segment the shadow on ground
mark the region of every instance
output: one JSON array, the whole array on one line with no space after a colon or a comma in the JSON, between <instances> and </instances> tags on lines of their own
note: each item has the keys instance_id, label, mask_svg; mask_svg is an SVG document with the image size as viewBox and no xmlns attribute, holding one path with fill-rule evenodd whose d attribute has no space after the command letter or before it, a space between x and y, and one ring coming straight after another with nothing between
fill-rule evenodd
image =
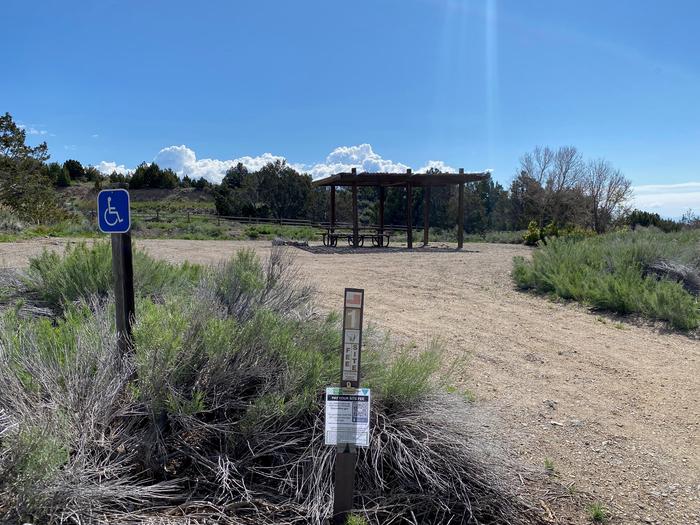
<instances>
[{"instance_id":1,"label":"shadow on ground","mask_svg":"<svg viewBox=\"0 0 700 525\"><path fill-rule=\"evenodd\" d=\"M413 247L412 249L405 247L361 247L355 248L347 246L331 247L320 245L311 245L307 246L297 245L295 247L301 250L314 254L322 255L327 254L341 254L346 255L350 254L365 255L393 253L410 253L414 254L433 253L479 253L479 250L466 250L442 245Z\"/></svg>"}]
</instances>

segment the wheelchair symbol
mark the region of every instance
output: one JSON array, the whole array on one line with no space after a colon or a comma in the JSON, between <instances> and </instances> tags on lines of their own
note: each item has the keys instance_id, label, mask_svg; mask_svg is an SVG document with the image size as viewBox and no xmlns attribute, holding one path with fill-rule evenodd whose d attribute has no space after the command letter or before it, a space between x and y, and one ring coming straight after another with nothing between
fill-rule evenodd
<instances>
[{"instance_id":1,"label":"wheelchair symbol","mask_svg":"<svg viewBox=\"0 0 700 525\"><path fill-rule=\"evenodd\" d=\"M107 197L107 207L104 213L104 221L108 226L112 227L123 222L123 220L119 214L116 208L111 205L111 197Z\"/></svg>"}]
</instances>

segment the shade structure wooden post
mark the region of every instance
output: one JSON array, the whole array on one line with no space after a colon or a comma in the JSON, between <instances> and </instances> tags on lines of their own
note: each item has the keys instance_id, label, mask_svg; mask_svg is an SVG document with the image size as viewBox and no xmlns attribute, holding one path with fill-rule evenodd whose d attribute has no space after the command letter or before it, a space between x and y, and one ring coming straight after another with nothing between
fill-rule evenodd
<instances>
[{"instance_id":1,"label":"shade structure wooden post","mask_svg":"<svg viewBox=\"0 0 700 525\"><path fill-rule=\"evenodd\" d=\"M410 250L412 247L412 185L409 181L406 185L406 202L407 206L406 210L407 232L407 246ZM407 169L407 175L411 175L412 172L411 169Z\"/></svg>"},{"instance_id":2,"label":"shade structure wooden post","mask_svg":"<svg viewBox=\"0 0 700 525\"><path fill-rule=\"evenodd\" d=\"M353 247L359 247L359 228L358 205L358 188L356 183L352 183L352 203L353 225ZM356 168L352 168L352 174L356 176Z\"/></svg>"},{"instance_id":3,"label":"shade structure wooden post","mask_svg":"<svg viewBox=\"0 0 700 525\"><path fill-rule=\"evenodd\" d=\"M330 232L333 233L335 228L336 218L336 189L335 185L331 186L330 201Z\"/></svg>"},{"instance_id":4,"label":"shade structure wooden post","mask_svg":"<svg viewBox=\"0 0 700 525\"><path fill-rule=\"evenodd\" d=\"M384 209L386 194L384 186L380 186L379 189L379 232L378 230L379 238L379 245L383 247L384 241Z\"/></svg>"},{"instance_id":5,"label":"shade structure wooden post","mask_svg":"<svg viewBox=\"0 0 700 525\"><path fill-rule=\"evenodd\" d=\"M430 200L430 186L423 187L424 195L424 213L423 222L424 224L423 241L424 246L429 244L429 222Z\"/></svg>"},{"instance_id":6,"label":"shade structure wooden post","mask_svg":"<svg viewBox=\"0 0 700 525\"><path fill-rule=\"evenodd\" d=\"M458 191L458 208L457 227L457 231L458 249L463 249L464 219L464 183L460 183ZM464 169L460 168L458 173L463 174L464 173Z\"/></svg>"}]
</instances>

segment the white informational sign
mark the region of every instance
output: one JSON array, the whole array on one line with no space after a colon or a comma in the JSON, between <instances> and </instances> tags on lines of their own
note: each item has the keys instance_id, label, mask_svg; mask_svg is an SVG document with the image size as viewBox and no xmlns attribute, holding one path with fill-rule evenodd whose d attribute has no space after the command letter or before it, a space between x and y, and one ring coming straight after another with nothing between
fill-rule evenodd
<instances>
[{"instance_id":1,"label":"white informational sign","mask_svg":"<svg viewBox=\"0 0 700 525\"><path fill-rule=\"evenodd\" d=\"M369 447L370 394L370 388L350 388L328 387L326 391L325 416L325 445L349 444L361 447Z\"/></svg>"}]
</instances>

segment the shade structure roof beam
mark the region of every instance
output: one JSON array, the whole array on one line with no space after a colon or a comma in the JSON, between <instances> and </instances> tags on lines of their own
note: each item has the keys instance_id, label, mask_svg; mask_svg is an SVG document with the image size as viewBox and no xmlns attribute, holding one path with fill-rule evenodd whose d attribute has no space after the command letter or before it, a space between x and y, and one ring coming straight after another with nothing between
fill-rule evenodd
<instances>
[{"instance_id":1,"label":"shade structure roof beam","mask_svg":"<svg viewBox=\"0 0 700 525\"><path fill-rule=\"evenodd\" d=\"M314 181L313 185L317 187L328 186L378 186L382 187L405 186L409 184L413 187L440 186L447 186L470 182L476 182L487 180L490 176L490 171L476 172L465 172L461 169L459 173L444 173L434 174L405 172L401 173L365 172L358 173L342 172Z\"/></svg>"}]
</instances>

